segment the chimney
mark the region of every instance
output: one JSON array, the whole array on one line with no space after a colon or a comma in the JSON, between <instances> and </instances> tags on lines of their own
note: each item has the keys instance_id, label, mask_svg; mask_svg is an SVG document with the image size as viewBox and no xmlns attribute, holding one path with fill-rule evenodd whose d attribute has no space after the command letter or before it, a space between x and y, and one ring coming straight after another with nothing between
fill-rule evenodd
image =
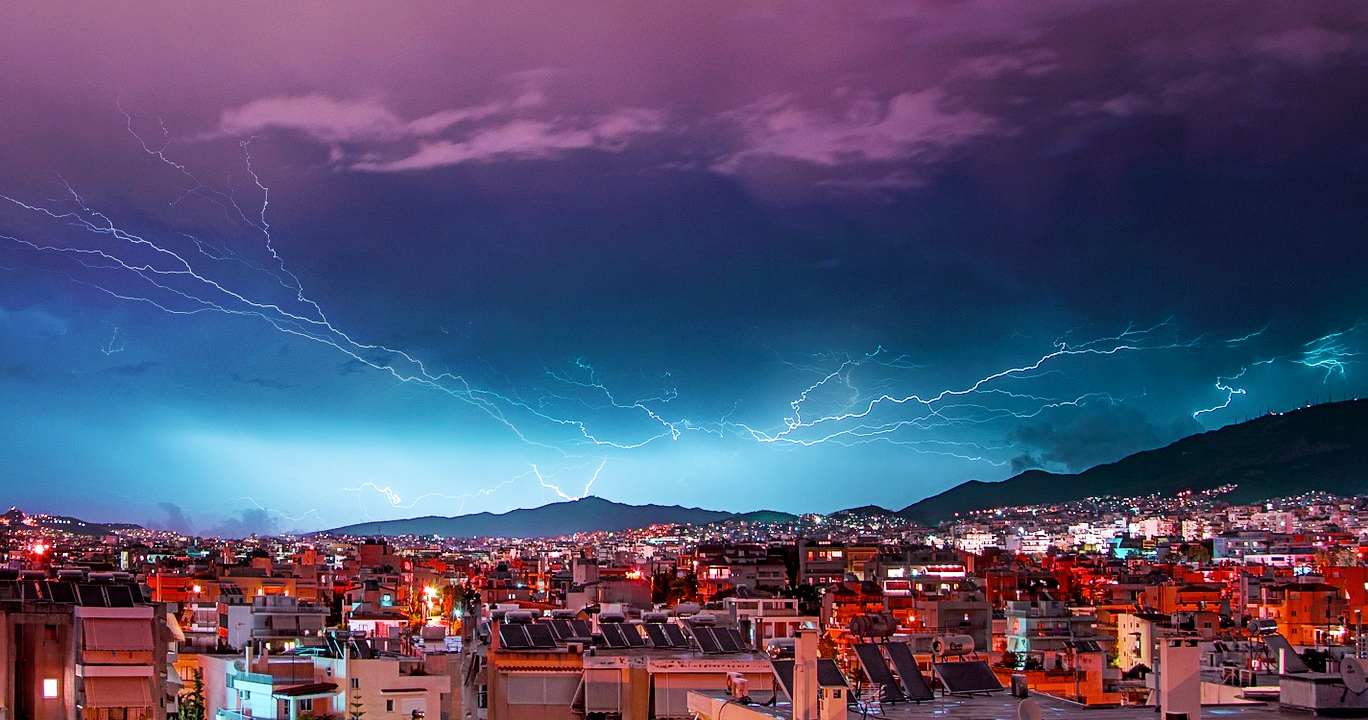
<instances>
[{"instance_id":1,"label":"chimney","mask_svg":"<svg viewBox=\"0 0 1368 720\"><path fill-rule=\"evenodd\" d=\"M794 678L793 683L793 720L818 720L818 689L817 653L818 639L816 630L807 627L798 629L795 638Z\"/></svg>"},{"instance_id":2,"label":"chimney","mask_svg":"<svg viewBox=\"0 0 1368 720\"><path fill-rule=\"evenodd\" d=\"M1166 720L1199 720L1201 713L1200 650L1197 639L1167 639L1161 643L1158 670L1159 703L1160 717Z\"/></svg>"}]
</instances>

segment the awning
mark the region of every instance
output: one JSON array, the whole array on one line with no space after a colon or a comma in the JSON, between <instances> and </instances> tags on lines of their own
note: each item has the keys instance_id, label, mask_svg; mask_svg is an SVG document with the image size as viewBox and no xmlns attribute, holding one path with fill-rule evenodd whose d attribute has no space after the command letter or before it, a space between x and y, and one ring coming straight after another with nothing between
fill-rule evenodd
<instances>
[{"instance_id":1,"label":"awning","mask_svg":"<svg viewBox=\"0 0 1368 720\"><path fill-rule=\"evenodd\" d=\"M186 637L181 626L174 613L168 612L166 615L168 627L174 639L178 642L186 642Z\"/></svg>"},{"instance_id":2,"label":"awning","mask_svg":"<svg viewBox=\"0 0 1368 720\"><path fill-rule=\"evenodd\" d=\"M85 698L84 708L133 708L150 707L152 703L150 679L146 677L92 677L88 676L82 679Z\"/></svg>"},{"instance_id":3,"label":"awning","mask_svg":"<svg viewBox=\"0 0 1368 720\"><path fill-rule=\"evenodd\" d=\"M287 687L273 692L272 697L278 699L301 699L308 698L329 697L338 694L338 687L335 683L327 682L316 682Z\"/></svg>"},{"instance_id":4,"label":"awning","mask_svg":"<svg viewBox=\"0 0 1368 720\"><path fill-rule=\"evenodd\" d=\"M151 623L143 619L122 619L86 618L82 620L83 631L84 651L151 651L153 647L152 629Z\"/></svg>"}]
</instances>

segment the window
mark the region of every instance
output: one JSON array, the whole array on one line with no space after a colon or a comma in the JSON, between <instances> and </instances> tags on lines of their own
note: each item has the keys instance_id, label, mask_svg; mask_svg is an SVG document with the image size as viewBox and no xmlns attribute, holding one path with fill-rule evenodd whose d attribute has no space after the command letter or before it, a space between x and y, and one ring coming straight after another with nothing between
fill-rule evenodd
<instances>
[{"instance_id":1,"label":"window","mask_svg":"<svg viewBox=\"0 0 1368 720\"><path fill-rule=\"evenodd\" d=\"M313 699L302 699L299 703L299 709L305 711L313 711Z\"/></svg>"},{"instance_id":2,"label":"window","mask_svg":"<svg viewBox=\"0 0 1368 720\"><path fill-rule=\"evenodd\" d=\"M386 699L386 712L393 712L395 705L395 701L392 699Z\"/></svg>"},{"instance_id":3,"label":"window","mask_svg":"<svg viewBox=\"0 0 1368 720\"><path fill-rule=\"evenodd\" d=\"M359 678L350 678L350 687L354 690L359 689Z\"/></svg>"},{"instance_id":4,"label":"window","mask_svg":"<svg viewBox=\"0 0 1368 720\"><path fill-rule=\"evenodd\" d=\"M572 703L582 678L581 673L507 673L504 681L508 705L545 705L567 707Z\"/></svg>"},{"instance_id":5,"label":"window","mask_svg":"<svg viewBox=\"0 0 1368 720\"><path fill-rule=\"evenodd\" d=\"M57 698L59 694L58 678L45 678L42 684L43 698L48 699Z\"/></svg>"}]
</instances>

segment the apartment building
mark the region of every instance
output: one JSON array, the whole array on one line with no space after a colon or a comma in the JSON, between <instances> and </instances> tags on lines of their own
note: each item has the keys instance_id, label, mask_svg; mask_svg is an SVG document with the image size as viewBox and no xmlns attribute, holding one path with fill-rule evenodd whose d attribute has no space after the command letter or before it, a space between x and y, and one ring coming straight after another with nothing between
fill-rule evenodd
<instances>
[{"instance_id":1,"label":"apartment building","mask_svg":"<svg viewBox=\"0 0 1368 720\"><path fill-rule=\"evenodd\" d=\"M0 572L0 717L30 720L163 720L175 706L177 679L170 669L174 646L164 605L146 602L139 586L123 573L88 574L74 570L52 578L41 572Z\"/></svg>"}]
</instances>

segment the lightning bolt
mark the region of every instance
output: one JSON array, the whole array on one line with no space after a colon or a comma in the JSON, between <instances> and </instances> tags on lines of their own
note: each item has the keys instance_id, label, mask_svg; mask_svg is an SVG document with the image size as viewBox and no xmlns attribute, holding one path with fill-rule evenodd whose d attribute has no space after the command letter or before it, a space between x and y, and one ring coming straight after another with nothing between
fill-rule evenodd
<instances>
[{"instance_id":1,"label":"lightning bolt","mask_svg":"<svg viewBox=\"0 0 1368 720\"><path fill-rule=\"evenodd\" d=\"M117 325L113 327L111 336L105 343L100 346L100 350L104 355L109 356L122 352L126 349L126 343L120 339L120 329Z\"/></svg>"},{"instance_id":2,"label":"lightning bolt","mask_svg":"<svg viewBox=\"0 0 1368 720\"><path fill-rule=\"evenodd\" d=\"M1092 401L1117 401L1106 393L1089 392L1070 398L1048 398L992 385L1041 372L1046 365L1072 357L1093 356L1102 357L1120 354L1194 348L1200 343L1200 338L1181 340L1158 340L1158 334L1170 326L1172 318L1142 329L1130 324L1118 334L1071 345L1062 337L1055 341L1053 350L1026 364L995 371L963 386L943 389L927 395L881 393L863 402L856 409L805 418L805 407L815 392L833 381L847 382L848 373L879 352L849 360L801 391L789 404L791 411L780 429L769 431L747 425L740 426L755 441L766 444L790 444L808 447L853 437L860 440L891 434L906 428L921 429L966 423L977 424L1005 418L1030 419L1052 409L1082 406ZM994 395L1031 402L1031 407L1025 410L948 401ZM874 422L870 419L878 410L908 406L920 408L920 414L887 422ZM981 414L968 416L955 414L963 409Z\"/></svg>"},{"instance_id":3,"label":"lightning bolt","mask_svg":"<svg viewBox=\"0 0 1368 720\"><path fill-rule=\"evenodd\" d=\"M391 509L407 510L412 509L432 499L438 499L458 502L456 514L464 513L467 502L472 499L489 496L532 474L530 470L499 483L467 493L451 494L436 492L422 493L406 503L401 495L390 485L381 485L368 481L355 488L342 488L343 492L358 493L358 506L367 520L374 520L367 504L362 501L361 495L367 491L372 491L381 495Z\"/></svg>"},{"instance_id":4,"label":"lightning bolt","mask_svg":"<svg viewBox=\"0 0 1368 720\"><path fill-rule=\"evenodd\" d=\"M296 515L292 515L276 508L271 508L264 505L251 496L239 496L238 500L248 502L256 508L270 515L283 519L296 528L300 527L306 518L312 518L316 521L321 520L321 513L316 509L310 509Z\"/></svg>"},{"instance_id":5,"label":"lightning bolt","mask_svg":"<svg viewBox=\"0 0 1368 720\"><path fill-rule=\"evenodd\" d=\"M132 230L95 206L58 175L65 197L44 204L1 193L1 202L62 229L52 240L0 235L22 251L65 258L72 263L71 280L122 302L141 304L172 316L219 314L258 322L286 336L319 345L399 383L425 388L476 410L525 445L567 464L592 456L601 458L580 494L567 493L541 465L491 487L464 494L427 493L408 499L391 485L370 481L344 491L355 493L362 512L368 512L373 498L392 509L409 509L433 498L464 504L531 476L562 500L586 498L612 455L692 434L775 447L853 446L876 443L998 467L1008 464L994 454L1010 447L935 438L938 431L1037 418L1049 412L1128 401L1098 387L1072 387L1056 392L1036 391L1025 383L1049 377L1067 381L1073 362L1210 347L1239 347L1264 334L1268 326L1224 341L1180 336L1171 317L1148 327L1131 324L1111 335L1076 342L1077 329L1071 329L1025 360L942 388L912 392L905 390L926 366L879 346L864 354L818 353L787 367L811 375L769 415L738 421L739 401L717 419L681 410L680 392L666 373L667 387L637 399L609 387L592 363L578 358L567 371L545 370L549 391L528 401L515 390L485 388L457 372L436 369L408 350L369 340L335 322L287 264L271 214L276 197L257 166L255 138L239 139L245 194L256 201L240 203L230 181L226 191L203 182L187 164L171 155L173 141L162 119L156 119L162 142L148 142L138 131L136 118L121 107L128 133L147 157L183 181L167 207L183 210L201 199L252 238L252 248L240 251L207 235ZM1306 342L1297 352L1248 364L1236 374L1215 380L1225 402L1193 412L1194 418L1223 409L1247 390L1234 384L1251 367L1280 360L1324 371L1323 382L1342 376L1359 355L1345 336L1359 326ZM601 432L599 417L629 418L630 429ZM109 355L124 349L117 326L102 351Z\"/></svg>"},{"instance_id":6,"label":"lightning bolt","mask_svg":"<svg viewBox=\"0 0 1368 720\"><path fill-rule=\"evenodd\" d=\"M1231 382L1243 378L1250 368L1285 363L1323 371L1322 384L1328 384L1334 377L1346 378L1349 365L1359 361L1362 353L1356 350L1350 339L1364 327L1361 320L1342 330L1333 331L1304 342L1294 351L1262 358L1243 367L1234 375L1216 378L1215 388L1224 394L1223 402L1192 412L1193 419L1230 407L1235 397L1249 394L1247 387L1237 387ZM1226 341L1226 345L1237 345L1261 334L1269 328L1266 326L1247 335Z\"/></svg>"},{"instance_id":7,"label":"lightning bolt","mask_svg":"<svg viewBox=\"0 0 1368 720\"><path fill-rule=\"evenodd\" d=\"M1196 419L1205 414L1228 408L1236 395L1246 395L1247 391L1242 387L1235 387L1228 382L1242 378L1249 368L1245 367L1240 369L1238 373L1228 378L1217 377L1215 384L1216 389L1225 393L1225 398L1220 404L1194 411L1191 416Z\"/></svg>"},{"instance_id":8,"label":"lightning bolt","mask_svg":"<svg viewBox=\"0 0 1368 720\"><path fill-rule=\"evenodd\" d=\"M607 463L606 457L599 463L580 494L574 495L569 494L556 485L547 481L536 464L531 465L531 471L535 476L539 484L544 488L551 490L559 497L565 500L574 501L580 500L589 496L593 486Z\"/></svg>"}]
</instances>

